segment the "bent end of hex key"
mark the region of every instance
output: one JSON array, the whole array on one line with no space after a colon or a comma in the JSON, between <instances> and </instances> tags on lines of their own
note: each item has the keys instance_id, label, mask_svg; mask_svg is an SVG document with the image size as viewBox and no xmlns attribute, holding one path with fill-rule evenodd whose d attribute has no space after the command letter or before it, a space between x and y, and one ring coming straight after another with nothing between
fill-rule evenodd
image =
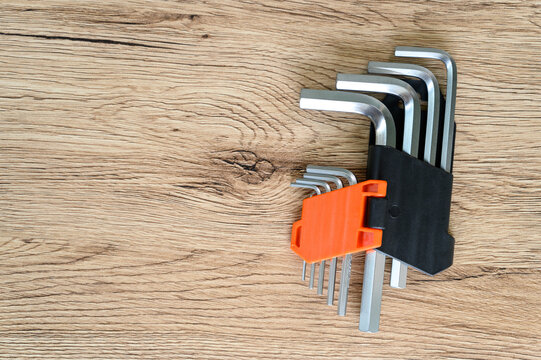
<instances>
[{"instance_id":1,"label":"bent end of hex key","mask_svg":"<svg viewBox=\"0 0 541 360\"><path fill-rule=\"evenodd\" d=\"M310 189L314 191L317 195L320 195L321 193L320 189L317 186L300 184L295 182L290 184L290 187L303 188Z\"/></svg>"},{"instance_id":2,"label":"bent end of hex key","mask_svg":"<svg viewBox=\"0 0 541 360\"><path fill-rule=\"evenodd\" d=\"M440 91L438 81L431 71L419 65L401 63L383 62L369 61L367 71L374 74L382 74L413 77L421 79L425 84L427 88L427 114L426 131L424 153L424 161L428 162L433 165L435 164L438 135L440 100Z\"/></svg>"},{"instance_id":3,"label":"bent end of hex key","mask_svg":"<svg viewBox=\"0 0 541 360\"><path fill-rule=\"evenodd\" d=\"M391 94L400 97L404 104L404 113L405 111L403 142L403 150L412 156L417 157L418 153L420 130L420 102L417 94L413 88L407 83L401 80L385 76L371 75L343 74L338 74L336 81L336 89L341 90L371 92Z\"/></svg>"},{"instance_id":4,"label":"bent end of hex key","mask_svg":"<svg viewBox=\"0 0 541 360\"><path fill-rule=\"evenodd\" d=\"M343 187L342 181L336 176L331 175L314 173L310 172L307 167L307 171L303 176L303 178L310 180L316 180L325 181L329 183L334 183L336 187L336 189L339 189Z\"/></svg>"},{"instance_id":5,"label":"bent end of hex key","mask_svg":"<svg viewBox=\"0 0 541 360\"><path fill-rule=\"evenodd\" d=\"M330 185L324 181L312 180L303 179L299 179L294 182L297 184L304 185L321 186L324 190L324 192L328 192L331 191Z\"/></svg>"},{"instance_id":6,"label":"bent end of hex key","mask_svg":"<svg viewBox=\"0 0 541 360\"><path fill-rule=\"evenodd\" d=\"M385 105L378 100L370 96L358 93L338 91L321 90L301 89L300 106L303 109L327 111L332 111L361 114L368 117L374 126L376 133L376 143L383 145L395 146L396 132L393 117Z\"/></svg>"},{"instance_id":7,"label":"bent end of hex key","mask_svg":"<svg viewBox=\"0 0 541 360\"><path fill-rule=\"evenodd\" d=\"M454 120L456 97L457 75L457 68L454 59L446 52L440 49L402 46L395 47L395 56L402 57L436 59L442 61L446 67L447 77L446 98L442 147L441 168L450 173L454 139Z\"/></svg>"},{"instance_id":8,"label":"bent end of hex key","mask_svg":"<svg viewBox=\"0 0 541 360\"><path fill-rule=\"evenodd\" d=\"M353 185L357 183L356 177L351 171L344 169L336 167L326 166L308 165L305 172L315 174L328 175L344 177L348 181L348 185Z\"/></svg>"}]
</instances>

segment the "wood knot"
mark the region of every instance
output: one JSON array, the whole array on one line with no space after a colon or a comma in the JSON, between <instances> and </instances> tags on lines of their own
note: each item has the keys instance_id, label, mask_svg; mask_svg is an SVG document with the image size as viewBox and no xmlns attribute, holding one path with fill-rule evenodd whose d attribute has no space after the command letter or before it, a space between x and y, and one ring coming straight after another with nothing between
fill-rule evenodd
<instances>
[{"instance_id":1,"label":"wood knot","mask_svg":"<svg viewBox=\"0 0 541 360\"><path fill-rule=\"evenodd\" d=\"M254 152L245 150L236 150L225 155L222 159L225 163L232 166L237 177L249 184L259 184L270 178L276 169L272 163L268 160L257 156Z\"/></svg>"}]
</instances>

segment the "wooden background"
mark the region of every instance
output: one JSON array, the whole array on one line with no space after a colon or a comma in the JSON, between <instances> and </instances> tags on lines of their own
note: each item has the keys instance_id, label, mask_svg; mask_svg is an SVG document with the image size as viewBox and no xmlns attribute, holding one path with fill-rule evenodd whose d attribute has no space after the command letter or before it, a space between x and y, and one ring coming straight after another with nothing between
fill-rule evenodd
<instances>
[{"instance_id":1,"label":"wooden background","mask_svg":"<svg viewBox=\"0 0 541 360\"><path fill-rule=\"evenodd\" d=\"M149 358L249 359L269 357L289 359L365 358L470 358L481 359L538 358L541 348L541 159L539 154L541 139L541 18L539 1L413 1L408 5L401 1L111 1L107 2L6 0L0 4L0 358L100 359ZM396 45L442 47L454 56L458 67L457 124L454 189L450 230L456 239L455 265L433 279L410 270L406 291L384 287L380 333L367 334L357 331L363 256L355 256L348 314L342 318L300 280L300 261L288 248L291 223L299 217L304 192L287 187L308 163L349 167L361 178L365 168L369 121L358 116L299 110L300 88L331 89L337 72L364 73L368 60L390 61ZM412 61L433 68L445 90L443 65L438 61Z\"/></svg>"}]
</instances>

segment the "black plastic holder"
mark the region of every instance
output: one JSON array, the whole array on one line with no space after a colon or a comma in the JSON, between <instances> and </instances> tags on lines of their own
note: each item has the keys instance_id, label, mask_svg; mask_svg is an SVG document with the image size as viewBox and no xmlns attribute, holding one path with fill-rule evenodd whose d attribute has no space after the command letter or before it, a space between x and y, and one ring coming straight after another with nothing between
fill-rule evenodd
<instances>
[{"instance_id":1,"label":"black plastic holder","mask_svg":"<svg viewBox=\"0 0 541 360\"><path fill-rule=\"evenodd\" d=\"M370 198L367 206L368 212L365 227L384 229L382 244L377 250L408 265L428 274L433 275L451 266L453 261L455 239L448 234L453 175L392 147L382 146L372 146L369 152L367 178L387 181L387 196L383 198Z\"/></svg>"},{"instance_id":2,"label":"black plastic holder","mask_svg":"<svg viewBox=\"0 0 541 360\"><path fill-rule=\"evenodd\" d=\"M436 154L436 162L433 166L423 160L427 112L423 110L421 114L421 129L419 141L419 151L417 159L401 150L404 127L403 122L396 122L396 148L374 145L374 130L371 126L370 146L367 171L367 179L386 180L388 185L386 198L370 198L368 205L368 214L365 226L384 229L382 244L377 250L427 274L434 275L450 267L453 261L455 239L448 232L453 178L452 174L440 168L445 108L445 98L440 95L440 112L438 138ZM398 97L388 94L382 101L389 109L394 119L404 119L404 110ZM414 79L404 79L419 93L421 100L427 100L427 89L423 81ZM454 144L452 160L454 160ZM453 130L456 135L456 125Z\"/></svg>"}]
</instances>

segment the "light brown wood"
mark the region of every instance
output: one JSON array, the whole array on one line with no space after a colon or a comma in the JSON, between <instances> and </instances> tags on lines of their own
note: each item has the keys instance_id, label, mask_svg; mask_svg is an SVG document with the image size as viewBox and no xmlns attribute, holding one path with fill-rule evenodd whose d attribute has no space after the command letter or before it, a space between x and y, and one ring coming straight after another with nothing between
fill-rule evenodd
<instances>
[{"instance_id":1,"label":"light brown wood","mask_svg":"<svg viewBox=\"0 0 541 360\"><path fill-rule=\"evenodd\" d=\"M410 358L535 359L541 351L541 191L541 105L541 18L537 1L476 2L326 1L124 1L96 2L7 0L0 5L0 358L160 358L245 359ZM357 331L363 256L355 256L347 317L341 317L299 279L301 262L288 248L290 224L299 217L303 192L287 187L307 163L342 166L364 174L368 138L368 120L351 115L304 111L298 108L300 88L332 89L337 72L364 73L368 60L391 61L395 45L442 47L454 56L458 65L457 125L451 231L456 239L455 265L432 278L410 270L407 289L400 291L384 287L380 333L367 334ZM444 68L438 61L415 62L433 68L445 89Z\"/></svg>"}]
</instances>

